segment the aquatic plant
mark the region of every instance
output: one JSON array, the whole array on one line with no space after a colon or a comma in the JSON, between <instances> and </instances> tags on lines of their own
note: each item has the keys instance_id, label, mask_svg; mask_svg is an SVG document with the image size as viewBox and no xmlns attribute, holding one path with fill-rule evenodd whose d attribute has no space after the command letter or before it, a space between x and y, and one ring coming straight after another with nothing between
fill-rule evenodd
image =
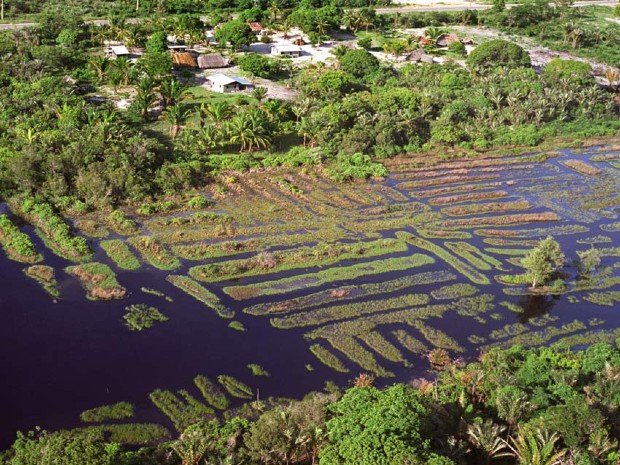
<instances>
[{"instance_id":1,"label":"aquatic plant","mask_svg":"<svg viewBox=\"0 0 620 465\"><path fill-rule=\"evenodd\" d=\"M109 214L107 218L107 225L117 233L123 235L132 235L138 233L138 224L134 220L129 217L121 210L114 210Z\"/></svg>"},{"instance_id":2,"label":"aquatic plant","mask_svg":"<svg viewBox=\"0 0 620 465\"><path fill-rule=\"evenodd\" d=\"M194 398L186 391L180 390L177 395L170 391L157 389L150 393L149 397L155 406L167 416L172 422L178 431L183 431L189 426L203 419L209 418L215 412L210 408Z\"/></svg>"},{"instance_id":3,"label":"aquatic plant","mask_svg":"<svg viewBox=\"0 0 620 465\"><path fill-rule=\"evenodd\" d=\"M405 330L400 329L392 332L394 336L402 346L411 352L417 355L427 353L429 350L428 346L421 341L412 336Z\"/></svg>"},{"instance_id":4,"label":"aquatic plant","mask_svg":"<svg viewBox=\"0 0 620 465\"><path fill-rule=\"evenodd\" d=\"M250 399L253 397L253 393L252 389L242 382L232 376L228 375L219 375L217 378L219 383L225 388L228 393L234 397L245 399Z\"/></svg>"},{"instance_id":5,"label":"aquatic plant","mask_svg":"<svg viewBox=\"0 0 620 465\"><path fill-rule=\"evenodd\" d=\"M400 231L395 234L399 238L414 246L434 254L467 278L477 284L489 284L490 282L486 276L462 261L447 251L436 244L403 231Z\"/></svg>"},{"instance_id":6,"label":"aquatic plant","mask_svg":"<svg viewBox=\"0 0 620 465\"><path fill-rule=\"evenodd\" d=\"M382 334L377 331L371 331L360 335L357 337L376 352L388 360L395 362L401 362L408 366L410 365L403 356L400 350L387 340Z\"/></svg>"},{"instance_id":7,"label":"aquatic plant","mask_svg":"<svg viewBox=\"0 0 620 465\"><path fill-rule=\"evenodd\" d=\"M187 226L221 225L226 225L233 222L233 217L228 215L210 212L197 212L188 216L176 216L159 218L146 222L145 224L148 229L152 231L157 231L182 227Z\"/></svg>"},{"instance_id":8,"label":"aquatic plant","mask_svg":"<svg viewBox=\"0 0 620 465\"><path fill-rule=\"evenodd\" d=\"M120 285L116 279L116 274L112 271L108 265L97 262L92 262L79 265L71 266L64 269L67 273L78 278L84 287L88 291L87 298L94 300L106 300L123 298L126 294L126 289Z\"/></svg>"},{"instance_id":9,"label":"aquatic plant","mask_svg":"<svg viewBox=\"0 0 620 465\"><path fill-rule=\"evenodd\" d=\"M600 169L582 160L573 159L559 161L561 164L581 174L584 174L590 176L596 176L602 173Z\"/></svg>"},{"instance_id":10,"label":"aquatic plant","mask_svg":"<svg viewBox=\"0 0 620 465\"><path fill-rule=\"evenodd\" d=\"M442 208L442 213L451 216L467 216L471 215L491 213L521 210L527 210L531 208L531 204L526 200L515 200L517 201L505 202L479 203L479 202L473 204L458 206L453 206Z\"/></svg>"},{"instance_id":11,"label":"aquatic plant","mask_svg":"<svg viewBox=\"0 0 620 465\"><path fill-rule=\"evenodd\" d=\"M140 263L133 253L129 249L125 242L119 239L115 239L111 240L105 240L100 242L101 247L112 261L120 268L126 270L135 270L140 268Z\"/></svg>"},{"instance_id":12,"label":"aquatic plant","mask_svg":"<svg viewBox=\"0 0 620 465\"><path fill-rule=\"evenodd\" d=\"M480 270L490 270L492 266L500 270L502 264L500 261L489 255L484 253L479 249L473 245L466 242L445 242L444 246L448 249L468 262Z\"/></svg>"},{"instance_id":13,"label":"aquatic plant","mask_svg":"<svg viewBox=\"0 0 620 465\"><path fill-rule=\"evenodd\" d=\"M501 229L497 230L493 229L485 229L475 230L474 234L485 237L509 237L532 238L538 239L550 235L554 236L571 235L585 233L589 231L588 226L573 224L571 225L549 226L541 228L511 230Z\"/></svg>"},{"instance_id":14,"label":"aquatic plant","mask_svg":"<svg viewBox=\"0 0 620 465\"><path fill-rule=\"evenodd\" d=\"M174 270L180 266L179 260L168 252L162 245L152 238L147 236L135 236L128 239L129 242L142 256L146 260L153 266L162 270Z\"/></svg>"},{"instance_id":15,"label":"aquatic plant","mask_svg":"<svg viewBox=\"0 0 620 465\"><path fill-rule=\"evenodd\" d=\"M72 429L68 432L73 436L84 434L87 438L98 437L104 437L112 444L123 444L131 446L148 446L160 443L170 439L170 432L166 428L159 424L149 423L129 423L127 424L104 424Z\"/></svg>"},{"instance_id":16,"label":"aquatic plant","mask_svg":"<svg viewBox=\"0 0 620 465\"><path fill-rule=\"evenodd\" d=\"M339 372L346 373L350 370L344 365L340 359L326 348L321 345L317 343L310 346L310 351L325 365Z\"/></svg>"},{"instance_id":17,"label":"aquatic plant","mask_svg":"<svg viewBox=\"0 0 620 465\"><path fill-rule=\"evenodd\" d=\"M268 281L246 286L233 286L223 288L224 292L236 300L243 300L261 295L273 295L286 293L292 289L296 289L321 285L332 282L351 279L359 277L389 272L406 270L434 263L434 259L426 255L418 254L412 254L411 256L385 259L342 267L330 268L312 273L294 276L273 281Z\"/></svg>"},{"instance_id":18,"label":"aquatic plant","mask_svg":"<svg viewBox=\"0 0 620 465\"><path fill-rule=\"evenodd\" d=\"M220 410L227 410L229 403L225 395L217 385L204 375L197 375L194 379L194 383L201 393L206 401L212 406Z\"/></svg>"},{"instance_id":19,"label":"aquatic plant","mask_svg":"<svg viewBox=\"0 0 620 465\"><path fill-rule=\"evenodd\" d=\"M248 363L247 368L251 370L252 374L255 376L260 376L269 377L270 375L271 374L260 365L258 364L249 364Z\"/></svg>"},{"instance_id":20,"label":"aquatic plant","mask_svg":"<svg viewBox=\"0 0 620 465\"><path fill-rule=\"evenodd\" d=\"M151 288L147 287L141 287L141 291L144 293L164 298L167 302L173 302L173 299L162 292L156 289Z\"/></svg>"},{"instance_id":21,"label":"aquatic plant","mask_svg":"<svg viewBox=\"0 0 620 465\"><path fill-rule=\"evenodd\" d=\"M453 351L461 353L465 352L464 348L455 340L442 331L431 327L419 321L417 321L412 324L427 340L432 345L435 347Z\"/></svg>"},{"instance_id":22,"label":"aquatic plant","mask_svg":"<svg viewBox=\"0 0 620 465\"><path fill-rule=\"evenodd\" d=\"M346 355L348 359L360 366L364 370L375 374L381 377L394 377L394 373L383 368L377 361L373 354L366 349L353 337L340 337L336 339L328 339L328 342L336 349Z\"/></svg>"},{"instance_id":23,"label":"aquatic plant","mask_svg":"<svg viewBox=\"0 0 620 465\"><path fill-rule=\"evenodd\" d=\"M212 309L216 311L219 316L223 318L234 318L235 312L222 304L219 298L200 284L188 277L179 275L167 275L166 280L178 288L182 290Z\"/></svg>"},{"instance_id":24,"label":"aquatic plant","mask_svg":"<svg viewBox=\"0 0 620 465\"><path fill-rule=\"evenodd\" d=\"M456 283L458 284L447 285L431 291L431 294L434 299L439 300L455 299L461 297L466 297L471 296L478 292L478 289L474 286L470 284L464 283Z\"/></svg>"},{"instance_id":25,"label":"aquatic plant","mask_svg":"<svg viewBox=\"0 0 620 465\"><path fill-rule=\"evenodd\" d=\"M124 320L129 329L135 331L141 331L153 327L156 322L163 322L168 321L168 317L161 313L156 307L152 307L145 304L133 304L125 308L126 313L123 317Z\"/></svg>"},{"instance_id":26,"label":"aquatic plant","mask_svg":"<svg viewBox=\"0 0 620 465\"><path fill-rule=\"evenodd\" d=\"M301 310L327 303L341 302L362 297L399 291L410 287L429 284L437 284L456 279L456 274L443 270L412 274L391 280L374 283L366 283L329 289L294 298L289 298L280 302L269 302L261 303L245 308L243 313L259 316L287 313Z\"/></svg>"},{"instance_id":27,"label":"aquatic plant","mask_svg":"<svg viewBox=\"0 0 620 465\"><path fill-rule=\"evenodd\" d=\"M88 423L100 423L109 420L119 420L133 417L135 412L135 408L133 404L126 402L120 402L110 405L106 405L83 411L80 415L81 421Z\"/></svg>"},{"instance_id":28,"label":"aquatic plant","mask_svg":"<svg viewBox=\"0 0 620 465\"><path fill-rule=\"evenodd\" d=\"M228 326L230 328L241 332L245 332L246 330L245 326L241 322L237 321L231 321Z\"/></svg>"},{"instance_id":29,"label":"aquatic plant","mask_svg":"<svg viewBox=\"0 0 620 465\"><path fill-rule=\"evenodd\" d=\"M4 249L8 257L17 261L25 263L34 263L43 259L42 255L38 253L30 237L25 233L21 232L17 226L11 221L7 215L0 214L0 243Z\"/></svg>"},{"instance_id":30,"label":"aquatic plant","mask_svg":"<svg viewBox=\"0 0 620 465\"><path fill-rule=\"evenodd\" d=\"M432 198L428 201L430 205L440 206L452 204L456 204L466 202L475 202L483 200L493 200L509 196L507 192L503 190L496 190L494 191L466 193Z\"/></svg>"},{"instance_id":31,"label":"aquatic plant","mask_svg":"<svg viewBox=\"0 0 620 465\"><path fill-rule=\"evenodd\" d=\"M60 297L60 292L57 281L55 277L55 270L51 266L43 265L33 265L24 269L25 274L39 283L47 293L56 298Z\"/></svg>"},{"instance_id":32,"label":"aquatic plant","mask_svg":"<svg viewBox=\"0 0 620 465\"><path fill-rule=\"evenodd\" d=\"M616 302L620 302L620 291L608 291L606 292L598 292L590 293L583 297L583 299L589 302L599 305L614 306Z\"/></svg>"}]
</instances>

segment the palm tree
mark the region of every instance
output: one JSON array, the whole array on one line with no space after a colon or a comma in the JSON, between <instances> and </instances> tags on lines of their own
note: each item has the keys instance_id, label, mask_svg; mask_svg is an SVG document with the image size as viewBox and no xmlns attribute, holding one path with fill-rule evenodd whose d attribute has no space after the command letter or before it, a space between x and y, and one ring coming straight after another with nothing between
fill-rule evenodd
<instances>
[{"instance_id":1,"label":"palm tree","mask_svg":"<svg viewBox=\"0 0 620 465\"><path fill-rule=\"evenodd\" d=\"M287 107L282 100L276 99L271 99L263 103L262 108L266 113L272 122L279 123L287 115L288 111Z\"/></svg>"},{"instance_id":2,"label":"palm tree","mask_svg":"<svg viewBox=\"0 0 620 465\"><path fill-rule=\"evenodd\" d=\"M182 434L179 439L171 443L171 447L181 460L181 465L198 465L205 455L211 446L211 442L209 436L203 432L197 430L195 431L189 431Z\"/></svg>"},{"instance_id":3,"label":"palm tree","mask_svg":"<svg viewBox=\"0 0 620 465\"><path fill-rule=\"evenodd\" d=\"M115 71L121 76L121 81L123 85L127 85L129 81L129 78L131 63L126 57L117 57L113 62L113 67Z\"/></svg>"},{"instance_id":4,"label":"palm tree","mask_svg":"<svg viewBox=\"0 0 620 465\"><path fill-rule=\"evenodd\" d=\"M201 119L201 125L204 125L204 120L208 118L214 123L217 128L221 127L223 123L232 113L232 107L228 103L223 101L215 102L214 103L202 104L199 110Z\"/></svg>"},{"instance_id":5,"label":"palm tree","mask_svg":"<svg viewBox=\"0 0 620 465\"><path fill-rule=\"evenodd\" d=\"M580 28L576 28L571 31L571 37L572 49L576 49L578 45L581 41L584 35L584 31Z\"/></svg>"},{"instance_id":6,"label":"palm tree","mask_svg":"<svg viewBox=\"0 0 620 465\"><path fill-rule=\"evenodd\" d=\"M246 150L250 152L255 148L262 148L266 149L272 146L272 141L271 136L268 132L266 125L266 119L262 113L254 111L250 112L246 111L238 115L230 121L227 127L230 143L236 144L240 144L240 153Z\"/></svg>"},{"instance_id":7,"label":"palm tree","mask_svg":"<svg viewBox=\"0 0 620 465\"><path fill-rule=\"evenodd\" d=\"M182 108L181 104L175 104L168 107L165 111L166 118L171 125L170 128L170 134L173 140L176 138L181 130L183 124L186 120L190 111Z\"/></svg>"},{"instance_id":8,"label":"palm tree","mask_svg":"<svg viewBox=\"0 0 620 465\"><path fill-rule=\"evenodd\" d=\"M211 150L219 145L220 141L220 133L217 128L213 125L209 124L210 125L205 125L198 129L195 134L196 138L195 139L196 146L203 152L208 154Z\"/></svg>"},{"instance_id":9,"label":"palm tree","mask_svg":"<svg viewBox=\"0 0 620 465\"><path fill-rule=\"evenodd\" d=\"M163 103L164 108L172 105L176 105L180 101L184 99L187 95L187 88L179 81L172 77L163 80L159 86L159 91L162 97Z\"/></svg>"},{"instance_id":10,"label":"palm tree","mask_svg":"<svg viewBox=\"0 0 620 465\"><path fill-rule=\"evenodd\" d=\"M558 465L562 463L562 459L566 452L565 448L555 453L555 444L559 438L556 433L550 434L545 428L535 428L531 427L520 427L515 438L510 438L510 442L504 441L507 447L511 450L513 455L517 458L519 465Z\"/></svg>"},{"instance_id":11,"label":"palm tree","mask_svg":"<svg viewBox=\"0 0 620 465\"><path fill-rule=\"evenodd\" d=\"M277 0L272 0L267 10L272 16L272 21L275 23L277 20L278 16L281 12L280 8L279 8Z\"/></svg>"},{"instance_id":12,"label":"palm tree","mask_svg":"<svg viewBox=\"0 0 620 465\"><path fill-rule=\"evenodd\" d=\"M141 118L146 119L148 116L148 111L151 106L158 100L154 91L155 87L154 81L148 78L141 80L140 82L136 96L134 102L137 106L140 111Z\"/></svg>"},{"instance_id":13,"label":"palm tree","mask_svg":"<svg viewBox=\"0 0 620 465\"><path fill-rule=\"evenodd\" d=\"M268 90L267 88L263 87L256 87L252 92L252 97L256 99L259 104L261 103L263 99L267 96Z\"/></svg>"},{"instance_id":14,"label":"palm tree","mask_svg":"<svg viewBox=\"0 0 620 465\"><path fill-rule=\"evenodd\" d=\"M317 34L321 37L325 36L327 29L329 25L326 21L322 19L318 19L315 25L315 27Z\"/></svg>"},{"instance_id":15,"label":"palm tree","mask_svg":"<svg viewBox=\"0 0 620 465\"><path fill-rule=\"evenodd\" d=\"M507 447L501 436L506 431L506 427L496 424L491 420L487 420L483 423L478 423L468 426L467 431L468 439L475 448L480 456L482 465L488 465L493 457L499 457L509 455L505 452L501 452Z\"/></svg>"},{"instance_id":16,"label":"palm tree","mask_svg":"<svg viewBox=\"0 0 620 465\"><path fill-rule=\"evenodd\" d=\"M383 48L385 53L389 53L393 55L395 59L401 54L403 53L406 48L406 44L398 40L396 41L390 41L383 44Z\"/></svg>"},{"instance_id":17,"label":"palm tree","mask_svg":"<svg viewBox=\"0 0 620 465\"><path fill-rule=\"evenodd\" d=\"M348 29L357 32L361 26L362 20L361 16L357 10L352 9L348 9L343 11L342 20L344 26Z\"/></svg>"},{"instance_id":18,"label":"palm tree","mask_svg":"<svg viewBox=\"0 0 620 465\"><path fill-rule=\"evenodd\" d=\"M106 72L110 64L110 60L107 57L97 56L89 59L89 64L97 74L99 82L101 82L104 80Z\"/></svg>"},{"instance_id":19,"label":"palm tree","mask_svg":"<svg viewBox=\"0 0 620 465\"><path fill-rule=\"evenodd\" d=\"M606 78L608 82L608 86L613 90L616 86L615 82L619 79L620 79L620 72L618 69L612 68L608 68L605 73Z\"/></svg>"}]
</instances>

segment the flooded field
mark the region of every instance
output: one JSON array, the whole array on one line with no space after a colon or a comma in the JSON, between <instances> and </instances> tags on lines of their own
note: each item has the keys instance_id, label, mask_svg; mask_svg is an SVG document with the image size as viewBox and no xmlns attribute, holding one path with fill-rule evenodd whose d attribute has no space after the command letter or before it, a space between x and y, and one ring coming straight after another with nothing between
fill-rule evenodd
<instances>
[{"instance_id":1,"label":"flooded field","mask_svg":"<svg viewBox=\"0 0 620 465\"><path fill-rule=\"evenodd\" d=\"M332 380L343 387L360 372L374 373L380 384L423 376L430 367L426 355L435 348L445 349L452 357L475 358L480 351L495 346L555 344L569 349L620 338L620 276L620 153L604 146L575 151L560 151L520 156L452 160L407 156L386 160L391 176L382 182L334 184L312 169L293 174L282 170L221 177L214 204L188 212L175 209L146 216L130 212L114 219L83 215L74 224L96 252L86 263L76 263L55 254L53 244L31 226L21 227L33 240L44 261L32 266L4 259L1 269L4 324L0 326L3 361L1 444L11 443L15 430L35 427L68 428L80 426L80 411L125 400L136 405L136 416L120 423L147 423L152 438L166 433L160 426L182 428L193 421L259 396L299 396ZM507 278L524 272L519 260L549 234L557 239L569 261L552 293L532 294L526 285L509 285ZM601 266L587 278L580 277L574 264L578 251L596 247L602 256Z\"/></svg>"}]
</instances>

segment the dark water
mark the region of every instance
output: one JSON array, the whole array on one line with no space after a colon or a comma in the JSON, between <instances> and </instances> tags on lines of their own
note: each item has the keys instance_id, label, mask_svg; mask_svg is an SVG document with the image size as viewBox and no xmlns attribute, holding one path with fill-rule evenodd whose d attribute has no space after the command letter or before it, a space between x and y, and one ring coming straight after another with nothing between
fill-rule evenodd
<instances>
[{"instance_id":1,"label":"dark water","mask_svg":"<svg viewBox=\"0 0 620 465\"><path fill-rule=\"evenodd\" d=\"M240 332L228 328L229 322L164 280L167 273L145 266L138 272L118 272L118 281L129 290L129 298L114 302L93 302L87 300L79 282L60 271L69 263L46 250L45 263L54 267L61 282L62 298L56 303L34 282L22 273L24 266L0 256L0 440L0 448L7 447L14 440L16 431L31 429L38 425L50 429L79 427L79 413L85 409L121 401L133 402L137 409L136 421L155 421L171 427L170 423L150 402L147 394L157 388L173 390L186 389L199 398L191 380L199 373L214 379L218 374L230 374L260 390L260 397L277 396L298 397L309 391L322 388L327 379L344 386L360 369L347 360L351 373L339 374L321 364L308 350L309 343L302 336L312 328L278 330L271 327L267 319L242 314L243 303L236 303L215 288L225 303L238 311L235 319L243 323L248 331ZM478 354L478 346L466 340L469 334L485 335L509 323L524 323L547 314L559 318L555 325L576 320L585 322L594 317L605 319L605 324L591 329L607 329L620 327L620 315L611 308L594 305L582 300L576 304L568 303L568 296L507 296L502 293L503 286L494 283L480 288L481 292L494 294L499 321L488 318L484 325L471 318L451 314L449 318L432 320L427 323L455 338L468 351L463 355L470 360ZM131 332L121 324L124 307L133 303L145 303L158 307L170 320L144 332ZM569 257L574 257L574 250L588 248L583 244L575 245L575 239L602 234L613 238L614 243L603 247L620 246L619 234L600 231L598 223L618 221L611 216L588 224L589 233L556 237ZM413 367L409 368L378 358L382 366L396 374L396 379L405 381L423 374L428 368L427 361L412 356ZM438 259L437 264L404 272L362 277L352 282L339 282L337 286L385 281L409 273L449 268ZM565 169L554 159L547 164L573 181L572 188L590 181ZM528 186L529 180L523 180L510 194L532 200L534 205L541 193L519 189ZM247 363L259 363L273 375L269 378L253 377L246 367ZM157 289L174 298L174 303L139 291L142 286ZM330 287L302 289L272 299L281 300ZM524 312L518 315L498 305L499 300L520 305ZM486 246L475 234L468 242L482 249ZM386 326L380 329L389 341L396 343L388 331L398 328ZM430 292L435 286L417 286L412 292ZM581 224L571 217L558 224ZM605 258L604 265L613 266L617 259ZM503 175L517 178L519 173L506 170ZM99 250L94 260L108 262ZM563 196L564 207L572 209L571 201ZM176 274L186 274L189 264L185 264ZM302 274L303 269L277 275ZM261 278L249 278L238 283L250 283ZM315 371L307 372L305 364L311 364ZM388 179L388 184L397 188L399 184ZM540 207L529 212L549 210ZM458 282L469 282L461 276ZM394 379L381 381L390 384Z\"/></svg>"}]
</instances>

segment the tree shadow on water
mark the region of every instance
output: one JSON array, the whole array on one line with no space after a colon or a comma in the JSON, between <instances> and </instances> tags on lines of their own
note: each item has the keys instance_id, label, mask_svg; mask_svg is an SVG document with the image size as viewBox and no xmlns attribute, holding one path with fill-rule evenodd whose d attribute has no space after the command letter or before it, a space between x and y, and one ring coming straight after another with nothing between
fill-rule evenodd
<instances>
[{"instance_id":1,"label":"tree shadow on water","mask_svg":"<svg viewBox=\"0 0 620 465\"><path fill-rule=\"evenodd\" d=\"M525 323L534 318L541 317L551 312L552 309L558 301L560 296L556 295L525 295L520 298L518 304L522 308L522 312L519 315L518 319L520 323Z\"/></svg>"}]
</instances>

